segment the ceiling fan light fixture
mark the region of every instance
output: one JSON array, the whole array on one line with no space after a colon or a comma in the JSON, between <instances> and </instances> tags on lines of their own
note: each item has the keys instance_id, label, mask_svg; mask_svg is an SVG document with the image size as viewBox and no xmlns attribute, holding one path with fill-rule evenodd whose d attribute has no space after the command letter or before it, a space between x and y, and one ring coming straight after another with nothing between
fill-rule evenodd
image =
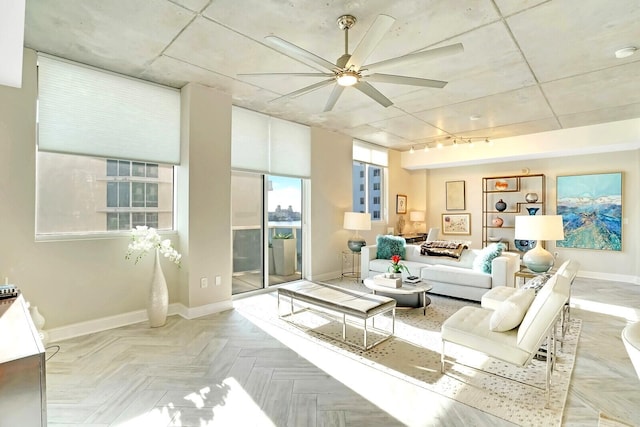
<instances>
[{"instance_id":1,"label":"ceiling fan light fixture","mask_svg":"<svg viewBox=\"0 0 640 427\"><path fill-rule=\"evenodd\" d=\"M347 87L355 85L359 80L359 75L355 72L350 70L346 70L337 74L337 83L341 86Z\"/></svg>"}]
</instances>

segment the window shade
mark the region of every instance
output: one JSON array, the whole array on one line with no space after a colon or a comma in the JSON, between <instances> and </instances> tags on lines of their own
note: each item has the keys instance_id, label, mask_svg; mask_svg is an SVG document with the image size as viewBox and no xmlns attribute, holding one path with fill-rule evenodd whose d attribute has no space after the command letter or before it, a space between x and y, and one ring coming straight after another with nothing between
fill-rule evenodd
<instances>
[{"instance_id":1,"label":"window shade","mask_svg":"<svg viewBox=\"0 0 640 427\"><path fill-rule=\"evenodd\" d=\"M388 151L380 147L360 141L354 140L353 143L353 160L386 167L388 166Z\"/></svg>"},{"instance_id":2,"label":"window shade","mask_svg":"<svg viewBox=\"0 0 640 427\"><path fill-rule=\"evenodd\" d=\"M311 144L310 130L308 126L275 118L256 112L233 106L232 113L232 167L240 169L280 175L302 177L309 177L311 170L310 164Z\"/></svg>"},{"instance_id":3,"label":"window shade","mask_svg":"<svg viewBox=\"0 0 640 427\"><path fill-rule=\"evenodd\" d=\"M45 56L38 55L38 120L38 145L40 150L53 152L146 161L168 164L180 164L180 91L139 80Z\"/></svg>"}]
</instances>

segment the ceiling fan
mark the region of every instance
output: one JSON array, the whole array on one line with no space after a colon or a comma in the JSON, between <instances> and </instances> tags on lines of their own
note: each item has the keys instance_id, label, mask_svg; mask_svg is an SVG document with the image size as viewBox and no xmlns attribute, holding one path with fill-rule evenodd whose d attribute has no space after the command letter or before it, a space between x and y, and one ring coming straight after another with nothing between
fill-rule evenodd
<instances>
[{"instance_id":1,"label":"ceiling fan","mask_svg":"<svg viewBox=\"0 0 640 427\"><path fill-rule=\"evenodd\" d=\"M348 32L356 23L356 18L351 15L342 15L337 20L337 25L345 32L345 53L337 60L335 64L287 41L276 36L268 36L264 38L268 44L280 52L294 59L299 60L315 68L321 67L322 72L314 73L262 73L238 74L245 76L286 76L309 77L327 77L327 79L302 88L284 95L271 101L287 98L294 98L332 84L336 84L324 108L324 112L331 111L346 87L353 86L386 108L394 104L373 86L368 82L377 82L438 88L442 88L448 83L443 81L380 73L377 71L390 67L405 66L423 60L437 58L459 53L464 51L463 45L459 43L451 45L410 54L370 64L364 64L367 59L395 21L393 17L386 15L379 15L369 29L352 54L348 54Z\"/></svg>"}]
</instances>

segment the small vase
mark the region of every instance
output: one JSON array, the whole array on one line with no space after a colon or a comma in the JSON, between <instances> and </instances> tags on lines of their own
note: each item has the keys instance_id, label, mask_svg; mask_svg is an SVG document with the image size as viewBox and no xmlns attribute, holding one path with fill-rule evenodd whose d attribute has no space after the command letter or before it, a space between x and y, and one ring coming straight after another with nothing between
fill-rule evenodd
<instances>
[{"instance_id":1,"label":"small vase","mask_svg":"<svg viewBox=\"0 0 640 427\"><path fill-rule=\"evenodd\" d=\"M527 208L529 215L536 215L536 214L539 209L540 208L534 207L529 207L531 208Z\"/></svg>"},{"instance_id":2,"label":"small vase","mask_svg":"<svg viewBox=\"0 0 640 427\"><path fill-rule=\"evenodd\" d=\"M537 202L538 198L538 197L537 193L527 193L525 196L525 198L526 202L530 203L534 203Z\"/></svg>"},{"instance_id":3,"label":"small vase","mask_svg":"<svg viewBox=\"0 0 640 427\"><path fill-rule=\"evenodd\" d=\"M159 251L156 250L155 262L148 300L147 311L150 327L159 327L165 325L168 309L168 291L166 281L160 263Z\"/></svg>"},{"instance_id":4,"label":"small vase","mask_svg":"<svg viewBox=\"0 0 640 427\"><path fill-rule=\"evenodd\" d=\"M29 309L30 314L32 318L34 325L38 331L42 330L43 327L45 323L45 319L41 314L39 311L37 306L30 306Z\"/></svg>"},{"instance_id":5,"label":"small vase","mask_svg":"<svg viewBox=\"0 0 640 427\"><path fill-rule=\"evenodd\" d=\"M504 221L502 218L498 217L497 217L492 220L492 224L496 227L502 227Z\"/></svg>"},{"instance_id":6,"label":"small vase","mask_svg":"<svg viewBox=\"0 0 640 427\"><path fill-rule=\"evenodd\" d=\"M495 205L496 210L500 212L502 212L507 209L507 205L501 198Z\"/></svg>"}]
</instances>

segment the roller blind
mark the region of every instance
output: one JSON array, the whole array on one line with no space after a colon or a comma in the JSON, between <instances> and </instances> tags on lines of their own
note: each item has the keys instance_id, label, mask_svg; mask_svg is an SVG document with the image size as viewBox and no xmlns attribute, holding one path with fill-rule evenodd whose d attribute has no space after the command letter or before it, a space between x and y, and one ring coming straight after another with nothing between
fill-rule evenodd
<instances>
[{"instance_id":1,"label":"roller blind","mask_svg":"<svg viewBox=\"0 0 640 427\"><path fill-rule=\"evenodd\" d=\"M168 164L180 164L180 91L170 88L54 58L49 56L38 55L38 150L53 152L135 160Z\"/></svg>"},{"instance_id":2,"label":"roller blind","mask_svg":"<svg viewBox=\"0 0 640 427\"><path fill-rule=\"evenodd\" d=\"M269 116L238 107L232 107L232 167L245 170L257 171L272 174L301 177L309 177L311 170L310 164L311 146L310 127Z\"/></svg>"},{"instance_id":3,"label":"roller blind","mask_svg":"<svg viewBox=\"0 0 640 427\"><path fill-rule=\"evenodd\" d=\"M386 167L388 166L388 150L377 146L360 141L354 139L353 144L353 160Z\"/></svg>"}]
</instances>

